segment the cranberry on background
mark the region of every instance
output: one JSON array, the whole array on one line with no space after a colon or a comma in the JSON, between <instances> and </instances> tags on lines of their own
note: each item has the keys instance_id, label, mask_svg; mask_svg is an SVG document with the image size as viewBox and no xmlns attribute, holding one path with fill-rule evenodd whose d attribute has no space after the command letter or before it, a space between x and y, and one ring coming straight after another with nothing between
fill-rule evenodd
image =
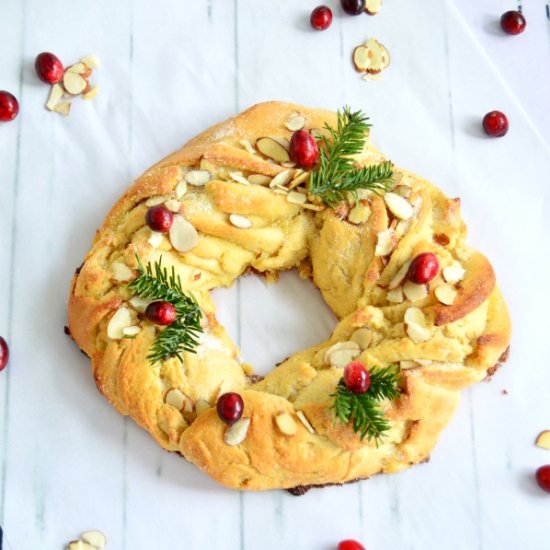
<instances>
[{"instance_id":1,"label":"cranberry on background","mask_svg":"<svg viewBox=\"0 0 550 550\"><path fill-rule=\"evenodd\" d=\"M221 395L218 399L217 404L217 411L218 415L223 422L229 425L236 423L242 416L244 408L243 398L237 393L233 392L229 392Z\"/></svg>"},{"instance_id":2,"label":"cranberry on background","mask_svg":"<svg viewBox=\"0 0 550 550\"><path fill-rule=\"evenodd\" d=\"M341 4L342 8L347 14L352 15L358 15L364 12L365 8L365 0L341 0Z\"/></svg>"},{"instance_id":3,"label":"cranberry on background","mask_svg":"<svg viewBox=\"0 0 550 550\"><path fill-rule=\"evenodd\" d=\"M290 140L289 153L291 160L302 168L312 168L316 163L319 157L319 148L314 138L307 132L303 130L299 130L294 132Z\"/></svg>"},{"instance_id":4,"label":"cranberry on background","mask_svg":"<svg viewBox=\"0 0 550 550\"><path fill-rule=\"evenodd\" d=\"M9 348L7 343L5 339L1 336L0 337L0 371L2 371L6 366L8 362L9 358Z\"/></svg>"},{"instance_id":5,"label":"cranberry on background","mask_svg":"<svg viewBox=\"0 0 550 550\"><path fill-rule=\"evenodd\" d=\"M10 93L6 91L0 91L0 121L7 122L13 120L17 115L19 111L19 105L17 99Z\"/></svg>"},{"instance_id":6,"label":"cranberry on background","mask_svg":"<svg viewBox=\"0 0 550 550\"><path fill-rule=\"evenodd\" d=\"M538 468L535 475L538 485L545 491L550 493L550 464L544 465Z\"/></svg>"},{"instance_id":7,"label":"cranberry on background","mask_svg":"<svg viewBox=\"0 0 550 550\"><path fill-rule=\"evenodd\" d=\"M176 317L176 312L174 306L170 302L164 301L155 301L148 305L145 311L145 316L154 323L160 325L169 325L173 323Z\"/></svg>"},{"instance_id":8,"label":"cranberry on background","mask_svg":"<svg viewBox=\"0 0 550 550\"><path fill-rule=\"evenodd\" d=\"M362 544L355 540L351 539L347 539L343 541L341 541L338 545L337 550L365 550L365 548Z\"/></svg>"},{"instance_id":9,"label":"cranberry on background","mask_svg":"<svg viewBox=\"0 0 550 550\"><path fill-rule=\"evenodd\" d=\"M36 57L35 64L35 69L38 76L41 80L47 83L52 84L56 83L62 80L64 73L64 67L60 60L53 53L47 52L42 52Z\"/></svg>"},{"instance_id":10,"label":"cranberry on background","mask_svg":"<svg viewBox=\"0 0 550 550\"><path fill-rule=\"evenodd\" d=\"M521 34L525 30L526 24L525 18L521 12L515 10L511 10L506 12L501 16L500 23L502 30L508 34L513 35Z\"/></svg>"},{"instance_id":11,"label":"cranberry on background","mask_svg":"<svg viewBox=\"0 0 550 550\"><path fill-rule=\"evenodd\" d=\"M173 222L173 214L165 205L158 205L149 208L146 213L146 224L154 231L166 233L170 230Z\"/></svg>"},{"instance_id":12,"label":"cranberry on background","mask_svg":"<svg viewBox=\"0 0 550 550\"><path fill-rule=\"evenodd\" d=\"M315 8L312 12L310 18L310 23L313 28L317 30L325 30L330 27L332 20L332 12L328 6L322 5Z\"/></svg>"},{"instance_id":13,"label":"cranberry on background","mask_svg":"<svg viewBox=\"0 0 550 550\"><path fill-rule=\"evenodd\" d=\"M408 272L408 277L413 283L420 284L426 284L435 278L439 271L439 264L436 254L429 252L418 254L411 262Z\"/></svg>"},{"instance_id":14,"label":"cranberry on background","mask_svg":"<svg viewBox=\"0 0 550 550\"><path fill-rule=\"evenodd\" d=\"M486 134L492 137L502 137L508 132L509 126L508 120L504 113L495 110L490 112L485 115L482 122L483 128Z\"/></svg>"},{"instance_id":15,"label":"cranberry on background","mask_svg":"<svg viewBox=\"0 0 550 550\"><path fill-rule=\"evenodd\" d=\"M362 394L366 392L370 386L370 376L364 365L358 361L353 361L346 366L344 370L344 381L348 389L355 394Z\"/></svg>"}]
</instances>

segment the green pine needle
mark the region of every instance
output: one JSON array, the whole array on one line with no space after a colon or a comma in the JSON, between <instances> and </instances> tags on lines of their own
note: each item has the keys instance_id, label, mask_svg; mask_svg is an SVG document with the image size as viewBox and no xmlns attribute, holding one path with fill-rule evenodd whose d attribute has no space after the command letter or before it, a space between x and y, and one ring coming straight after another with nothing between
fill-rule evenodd
<instances>
[{"instance_id":1,"label":"green pine needle","mask_svg":"<svg viewBox=\"0 0 550 550\"><path fill-rule=\"evenodd\" d=\"M392 163L388 161L375 165L359 168L355 168L353 156L358 154L363 150L366 140L366 134L371 126L368 122L369 118L360 111L352 112L347 105L342 112L338 111L336 130L327 124L323 127L329 132L330 138L321 134L320 139L323 145L320 149L319 166L311 175L309 185L309 193L320 197L330 208L335 208L338 203L348 199L350 194L357 203L359 189L368 189L378 193L386 192L391 184L392 172Z\"/></svg>"},{"instance_id":2,"label":"green pine needle","mask_svg":"<svg viewBox=\"0 0 550 550\"><path fill-rule=\"evenodd\" d=\"M192 294L185 294L182 288L180 276L176 274L173 266L169 275L166 268L162 267L162 258L152 266L151 262L144 268L139 257L136 256L138 263L138 276L127 286L140 297L145 299L160 300L169 302L174 306L176 313L176 320L165 328L158 334L147 358L154 364L166 358L175 356L183 363L183 351L194 353L198 343L198 336L203 330L200 325L202 314L201 310Z\"/></svg>"},{"instance_id":3,"label":"green pine needle","mask_svg":"<svg viewBox=\"0 0 550 550\"><path fill-rule=\"evenodd\" d=\"M362 441L366 437L368 441L374 438L377 445L381 440L385 432L390 429L390 425L379 405L379 401L383 399L396 399L400 394L399 388L400 370L396 364L383 368L371 368L369 372L371 382L368 391L362 394L352 393L347 387L343 378L338 382L331 407L335 418L346 425L351 422L354 432L359 433Z\"/></svg>"}]
</instances>

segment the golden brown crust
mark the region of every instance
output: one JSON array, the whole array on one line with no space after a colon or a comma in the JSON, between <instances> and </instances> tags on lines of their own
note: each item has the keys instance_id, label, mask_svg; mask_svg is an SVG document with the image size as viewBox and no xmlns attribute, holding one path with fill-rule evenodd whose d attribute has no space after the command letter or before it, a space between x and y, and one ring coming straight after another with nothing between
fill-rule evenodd
<instances>
[{"instance_id":1,"label":"golden brown crust","mask_svg":"<svg viewBox=\"0 0 550 550\"><path fill-rule=\"evenodd\" d=\"M288 201L283 191L241 181L252 173L272 177L288 169L295 177L300 174L249 150L259 137L290 138L285 122L294 110L306 118L306 130L334 123L336 114L273 101L258 105L206 131L139 177L110 211L72 285L69 301L69 328L76 342L91 359L96 386L121 414L129 415L166 449L179 452L220 483L234 488L255 490L341 483L385 472L395 472L426 459L458 405L460 390L484 378L509 346L510 324L505 304L495 283L494 271L485 256L467 247L459 199L450 199L425 180L400 169L401 181L394 191L407 199L414 215L402 220L389 210L383 198L367 193L360 197L362 212L369 211L368 219L352 218L353 202L332 211L313 203L310 210ZM275 278L277 271L296 267L314 282L340 320L330 340L293 355L259 381L238 358L238 350L219 324L207 291L232 284L240 274L251 270ZM166 265L175 267L186 290L193 292L206 316L205 334L195 355L186 353L183 364L172 358L152 367L146 357L158 330L131 303L125 273L136 274L136 254L146 263L162 257ZM349 426L334 422L329 410L331 394L342 373L331 346L360 341L357 358L369 367L399 362L404 374L401 398L383 405L392 428L381 445L361 441ZM442 267L457 265L465 270L463 278L452 284L457 296L450 306L438 302L436 288L446 282L439 275L416 301L392 298L396 275L413 256L426 250L436 253ZM154 236L144 224L148 200L163 201L178 198L178 211L198 230L198 244L187 253L177 253L167 237ZM233 447L225 442L227 426L220 421L213 405L225 391L241 392L250 426L243 441ZM112 318L122 307L139 332L134 339L120 339L109 330ZM415 341L403 317L412 306L424 311L429 337ZM205 187L190 187L181 197L177 190L190 169L206 169L214 176ZM384 159L369 143L356 162L367 165ZM285 412L296 424L296 434L284 434L275 419ZM230 223L231 213L249 217L253 227L243 230ZM381 254L379 244L383 232L390 234L394 250Z\"/></svg>"}]
</instances>

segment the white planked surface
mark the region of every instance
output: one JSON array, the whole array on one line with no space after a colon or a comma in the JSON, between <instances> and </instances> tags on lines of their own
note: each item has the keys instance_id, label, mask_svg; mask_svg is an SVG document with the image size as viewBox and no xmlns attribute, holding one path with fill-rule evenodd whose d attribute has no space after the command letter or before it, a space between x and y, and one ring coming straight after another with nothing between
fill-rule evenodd
<instances>
[{"instance_id":1,"label":"white planked surface","mask_svg":"<svg viewBox=\"0 0 550 550\"><path fill-rule=\"evenodd\" d=\"M338 8L330 31L316 34L307 27L312 1L197 0L119 1L4 0L0 5L0 88L14 91L23 107L16 122L0 125L0 333L9 340L12 356L8 369L0 374L0 522L15 550L56 549L86 528L100 528L109 536L109 548L125 550L188 548L331 550L341 538L357 537L370 549L547 549L550 499L535 486L531 473L550 456L532 445L537 432L550 426L547 331L550 212L550 115L547 105L550 88L550 45L545 0L523 2L529 31L517 38L501 36L493 22L515 3L496 0L426 1L388 0L377 18L340 16ZM62 332L69 282L104 215L133 177L202 129L253 104L266 99L283 99L332 109L347 103L371 113L374 140L396 163L432 179L450 195L461 195L472 243L490 255L514 320L513 356L490 384L481 384L466 392L459 411L432 454L431 462L398 475L377 477L367 482L313 492L299 499L282 492L244 495L222 489L177 456L165 453L131 422L119 417L95 391L86 359ZM244 358L264 372L289 353L326 337L335 322L314 289L289 274L268 291L259 279L245 278L235 288L214 293L221 317L242 348ZM54 51L68 63L91 51L101 57L104 66L93 75L103 90L95 102L75 104L68 120L43 110L48 89L34 77L33 58L42 50ZM363 82L349 65L352 47L373 34L389 47L393 62L380 82ZM479 117L495 107L508 113L511 133L502 140L485 139L479 129Z\"/></svg>"}]
</instances>

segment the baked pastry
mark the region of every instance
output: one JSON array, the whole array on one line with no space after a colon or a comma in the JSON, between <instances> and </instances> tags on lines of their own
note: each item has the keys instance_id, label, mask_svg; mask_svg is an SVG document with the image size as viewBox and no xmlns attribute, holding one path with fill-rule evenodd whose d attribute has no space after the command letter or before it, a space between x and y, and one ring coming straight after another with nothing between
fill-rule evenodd
<instances>
[{"instance_id":1,"label":"baked pastry","mask_svg":"<svg viewBox=\"0 0 550 550\"><path fill-rule=\"evenodd\" d=\"M77 344L91 359L94 379L100 392L121 414L130 416L165 449L178 452L220 483L232 488L258 490L342 483L384 472L397 472L426 459L458 405L460 390L491 375L506 355L510 337L510 320L487 257L465 245L466 227L460 216L460 199L450 199L426 180L394 167L391 194L360 190L356 197L329 206L306 193L309 171L296 168L285 153L293 129L302 128L318 135L325 124L336 127L336 113L277 102L259 104L201 134L141 175L110 211L83 264L74 276L69 301L69 328ZM240 362L238 349L217 321L208 290L233 284L241 274L254 270L274 280L278 271L295 268L319 288L325 300L340 320L330 339L290 357L260 380L249 365ZM161 259L164 266L175 269L184 292L191 292L202 312L195 351L151 361L149 356L162 329L142 314L147 304L127 285L139 274L139 262L149 266ZM352 425L335 420L330 404L344 366L354 359L369 367L396 364L401 368L400 397L380 403L390 428L381 440L361 438ZM219 396L228 392L239 393L245 405L242 420L230 428L220 419L215 406ZM410 261L425 253L435 254L439 264L438 276L426 285L410 279ZM145 221L151 208L163 204L174 214L169 233L153 231ZM365 148L354 158L357 165L369 166L385 160L367 138Z\"/></svg>"}]
</instances>

